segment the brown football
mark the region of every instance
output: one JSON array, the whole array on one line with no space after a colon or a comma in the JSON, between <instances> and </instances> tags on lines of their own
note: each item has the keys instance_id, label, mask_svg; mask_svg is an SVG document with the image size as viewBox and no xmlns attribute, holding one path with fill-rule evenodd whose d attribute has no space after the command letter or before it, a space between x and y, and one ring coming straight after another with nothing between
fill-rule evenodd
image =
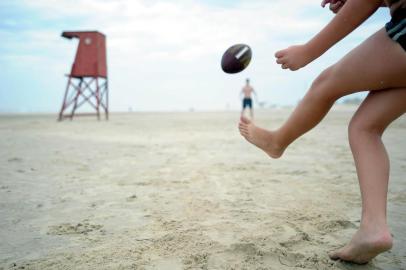
<instances>
[{"instance_id":1,"label":"brown football","mask_svg":"<svg viewBox=\"0 0 406 270\"><path fill-rule=\"evenodd\" d=\"M227 49L222 58L221 63L222 70L227 73L232 74L240 72L244 70L249 64L251 60L252 56L252 52L251 48L247 45L243 44L237 44Z\"/></svg>"}]
</instances>

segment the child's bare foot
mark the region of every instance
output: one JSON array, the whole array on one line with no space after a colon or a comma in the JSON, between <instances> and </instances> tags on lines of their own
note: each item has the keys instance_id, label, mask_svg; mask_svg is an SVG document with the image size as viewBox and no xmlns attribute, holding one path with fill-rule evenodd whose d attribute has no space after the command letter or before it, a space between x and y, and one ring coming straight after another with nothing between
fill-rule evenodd
<instances>
[{"instance_id":1,"label":"child's bare foot","mask_svg":"<svg viewBox=\"0 0 406 270\"><path fill-rule=\"evenodd\" d=\"M267 153L270 157L275 158L279 158L283 154L284 148L280 147L277 143L272 132L258 127L253 124L250 120L244 117L241 117L239 125L240 134L248 141L261 149Z\"/></svg>"},{"instance_id":2,"label":"child's bare foot","mask_svg":"<svg viewBox=\"0 0 406 270\"><path fill-rule=\"evenodd\" d=\"M388 229L378 230L363 229L361 228L353 237L349 244L338 250L332 252L329 255L331 259L336 260L340 259L341 260L358 264L363 264L367 263L372 259L381 253L382 253L391 249L393 241L390 233Z\"/></svg>"}]
</instances>

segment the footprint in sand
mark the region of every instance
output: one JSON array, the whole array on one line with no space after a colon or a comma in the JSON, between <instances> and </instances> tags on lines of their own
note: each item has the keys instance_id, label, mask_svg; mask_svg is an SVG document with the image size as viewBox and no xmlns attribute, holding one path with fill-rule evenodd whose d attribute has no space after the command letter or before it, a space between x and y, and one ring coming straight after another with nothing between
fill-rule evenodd
<instances>
[{"instance_id":1,"label":"footprint in sand","mask_svg":"<svg viewBox=\"0 0 406 270\"><path fill-rule=\"evenodd\" d=\"M263 256L266 254L261 250L253 243L235 243L230 246L225 250L211 254L207 259L207 269L260 269L258 268L264 264Z\"/></svg>"},{"instance_id":2,"label":"footprint in sand","mask_svg":"<svg viewBox=\"0 0 406 270\"><path fill-rule=\"evenodd\" d=\"M7 160L9 163L15 162L18 163L24 161L22 159L18 157L13 157L15 158L11 158Z\"/></svg>"},{"instance_id":3,"label":"footprint in sand","mask_svg":"<svg viewBox=\"0 0 406 270\"><path fill-rule=\"evenodd\" d=\"M282 253L278 255L278 260L280 264L285 266L292 267L297 267L302 265L301 260L302 262L305 258L306 257L302 254L298 253L294 253L282 251L278 251L275 253Z\"/></svg>"},{"instance_id":4,"label":"footprint in sand","mask_svg":"<svg viewBox=\"0 0 406 270\"><path fill-rule=\"evenodd\" d=\"M97 231L103 233L103 229L102 231L103 226L102 225L98 225L92 224L86 222L82 222L82 223L73 224L67 223L60 224L58 225L50 226L48 231L47 234L50 235L86 235L92 232Z\"/></svg>"},{"instance_id":5,"label":"footprint in sand","mask_svg":"<svg viewBox=\"0 0 406 270\"><path fill-rule=\"evenodd\" d=\"M355 224L350 221L346 220L330 220L332 221L327 221L318 223L316 226L318 229L324 233L329 233L347 229L352 229L357 227Z\"/></svg>"},{"instance_id":6,"label":"footprint in sand","mask_svg":"<svg viewBox=\"0 0 406 270\"><path fill-rule=\"evenodd\" d=\"M208 264L209 254L207 253L203 253L199 254L193 254L183 259L182 262L186 267L188 269L208 269Z\"/></svg>"},{"instance_id":7,"label":"footprint in sand","mask_svg":"<svg viewBox=\"0 0 406 270\"><path fill-rule=\"evenodd\" d=\"M127 201L128 202L132 202L136 200L137 198L138 197L134 194L130 196L126 199Z\"/></svg>"},{"instance_id":8,"label":"footprint in sand","mask_svg":"<svg viewBox=\"0 0 406 270\"><path fill-rule=\"evenodd\" d=\"M304 264L306 260L305 254L290 252L283 248L272 248L266 251L262 249L253 243L237 243L230 246L230 248L226 251L210 255L208 261L208 269L281 269L281 267L296 267ZM276 268L269 268L269 266L273 266ZM315 268L307 268L311 270Z\"/></svg>"},{"instance_id":9,"label":"footprint in sand","mask_svg":"<svg viewBox=\"0 0 406 270\"><path fill-rule=\"evenodd\" d=\"M310 237L307 233L303 232L298 232L297 234L291 237L290 238L289 240L282 242L278 243L283 247L288 248L290 248L299 244L302 244L311 241Z\"/></svg>"}]
</instances>

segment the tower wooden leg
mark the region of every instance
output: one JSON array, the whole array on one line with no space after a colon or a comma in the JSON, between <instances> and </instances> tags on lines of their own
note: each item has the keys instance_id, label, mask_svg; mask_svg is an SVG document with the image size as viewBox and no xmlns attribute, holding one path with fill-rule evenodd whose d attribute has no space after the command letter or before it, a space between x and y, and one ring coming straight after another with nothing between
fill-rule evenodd
<instances>
[{"instance_id":1,"label":"tower wooden leg","mask_svg":"<svg viewBox=\"0 0 406 270\"><path fill-rule=\"evenodd\" d=\"M100 79L96 78L96 107L97 115L97 119L100 120L100 93L99 84L99 80Z\"/></svg>"},{"instance_id":2,"label":"tower wooden leg","mask_svg":"<svg viewBox=\"0 0 406 270\"><path fill-rule=\"evenodd\" d=\"M105 93L106 97L105 100L106 104L105 108L106 120L109 120L109 93L108 82L108 78L106 78L105 88L106 86Z\"/></svg>"},{"instance_id":3,"label":"tower wooden leg","mask_svg":"<svg viewBox=\"0 0 406 270\"><path fill-rule=\"evenodd\" d=\"M79 86L79 90L78 88L77 91L74 101L74 104L72 108L72 110L70 116L70 120L72 121L76 110L77 108L79 96L82 94L82 88L83 78L80 78Z\"/></svg>"},{"instance_id":4,"label":"tower wooden leg","mask_svg":"<svg viewBox=\"0 0 406 270\"><path fill-rule=\"evenodd\" d=\"M65 108L66 110L67 99L66 101L68 94L71 82L71 77L69 76L65 92L62 105L61 108L58 119L58 121L62 121L63 119L63 115Z\"/></svg>"}]
</instances>

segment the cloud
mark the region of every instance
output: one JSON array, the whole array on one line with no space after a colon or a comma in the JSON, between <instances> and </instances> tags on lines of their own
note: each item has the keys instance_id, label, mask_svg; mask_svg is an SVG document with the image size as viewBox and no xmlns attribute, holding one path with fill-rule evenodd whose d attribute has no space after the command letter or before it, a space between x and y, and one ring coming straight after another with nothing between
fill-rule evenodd
<instances>
[{"instance_id":1,"label":"cloud","mask_svg":"<svg viewBox=\"0 0 406 270\"><path fill-rule=\"evenodd\" d=\"M142 57L170 57L174 59L195 60L205 55L216 53L227 45L237 41L248 41L252 43L269 42L269 38L280 36L285 33L296 32L315 32L322 24L322 20L310 17L298 23L300 16L300 10L311 7L309 1L296 1L294 8L285 0L271 1L243 1L231 8L221 8L194 1L158 1L144 0L120 1L80 0L76 1L62 0L57 1L45 0L27 1L23 2L25 7L40 13L43 20L53 20L63 18L68 21L80 17L82 29L101 29L109 36L109 44L111 48Z\"/></svg>"},{"instance_id":2,"label":"cloud","mask_svg":"<svg viewBox=\"0 0 406 270\"><path fill-rule=\"evenodd\" d=\"M0 46L0 64L16 69L21 68L31 69L32 77L40 81L44 77L34 75L37 71L31 68L36 66L63 89L64 79L59 75L63 70L67 71L75 53L75 45L60 38L61 30L99 30L107 34L109 68L113 109L124 110L129 106L144 110L153 109L183 109L193 106L199 108L217 108L231 102L235 107L239 106L236 97L244 76L253 76L253 82L262 88L278 83L282 89L297 88L295 94L289 96L273 92L262 95L276 103L295 103L303 92L310 79L318 70L311 70L296 74L281 72L272 60L274 51L295 43L305 42L327 23L331 16L328 11L320 9L317 2L305 0L290 1L282 0L252 0L225 2L220 0L213 5L213 1L175 0L170 1L148 0L25 0L17 2L10 2L11 6L19 11L25 16L0 18L0 39L4 41ZM221 53L232 44L246 41L254 50L254 57L252 65L246 73L232 77L225 77L218 68ZM377 26L369 24L368 31L358 32L352 36L351 44L358 42ZM334 56L315 64L323 67ZM158 102L156 96L166 97ZM50 104L60 104L59 99ZM18 89L21 95L26 89ZM296 83L291 82L296 75ZM34 19L28 21L22 17Z\"/></svg>"}]
</instances>

